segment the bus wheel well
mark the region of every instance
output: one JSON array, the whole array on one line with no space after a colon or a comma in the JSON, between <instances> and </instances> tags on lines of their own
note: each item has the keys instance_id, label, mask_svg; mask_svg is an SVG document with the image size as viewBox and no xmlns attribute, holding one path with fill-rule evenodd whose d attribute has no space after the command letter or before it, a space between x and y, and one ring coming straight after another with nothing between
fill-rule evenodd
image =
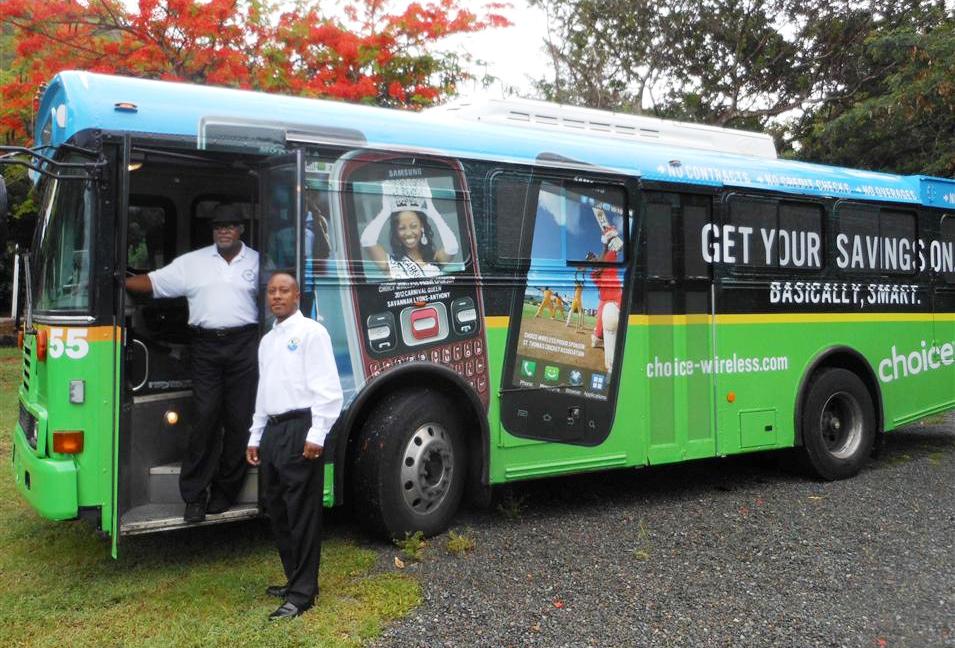
<instances>
[{"instance_id":1,"label":"bus wheel well","mask_svg":"<svg viewBox=\"0 0 955 648\"><path fill-rule=\"evenodd\" d=\"M881 436L883 428L883 407L881 391L874 371L867 361L857 352L845 346L828 350L817 357L806 372L799 386L798 398L796 404L794 424L795 422L796 445L802 445L802 432L800 423L804 406L810 387L817 376L826 369L837 368L844 369L857 375L863 382L872 399L875 412L877 434Z\"/></svg>"},{"instance_id":2,"label":"bus wheel well","mask_svg":"<svg viewBox=\"0 0 955 648\"><path fill-rule=\"evenodd\" d=\"M374 381L363 389L352 406L346 427L347 439L344 448L343 461L336 462L335 481L336 502L343 502L348 496L346 485L360 432L382 399L388 395L400 392L414 392L418 390L433 390L450 400L463 425L463 435L466 442L468 470L464 494L473 498L473 492L478 491L485 485L488 465L489 431L485 409L475 394L458 376L443 368L439 369L410 366L389 372L386 376Z\"/></svg>"}]
</instances>

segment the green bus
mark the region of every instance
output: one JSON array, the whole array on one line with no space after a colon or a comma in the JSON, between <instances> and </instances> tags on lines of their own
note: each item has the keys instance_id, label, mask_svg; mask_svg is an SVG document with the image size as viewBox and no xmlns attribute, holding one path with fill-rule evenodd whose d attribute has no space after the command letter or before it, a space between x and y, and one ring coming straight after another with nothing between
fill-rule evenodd
<instances>
[{"instance_id":1,"label":"green bus","mask_svg":"<svg viewBox=\"0 0 955 648\"><path fill-rule=\"evenodd\" d=\"M292 268L302 287L302 311L329 329L346 405L327 442L325 506L350 504L365 528L387 536L446 529L463 498L485 502L493 486L528 479L792 448L821 479L842 479L858 473L883 434L918 418L953 408L955 394L955 181L929 177L906 177L781 160L765 135L524 101L459 103L421 113L70 71L57 75L41 95L32 150L8 148L0 162L31 165L42 200L34 242L23 260L22 374L11 470L21 495L49 520L88 519L117 543L126 536L183 527L176 479L193 411L185 302L133 297L123 289L125 276L156 270L184 252L209 244L209 217L220 202L240 206L247 243L261 254L260 282L275 268ZM396 213L415 212L436 253L421 265L402 255ZM260 515L256 472L252 470L237 507L202 522L213 524ZM260 299L262 330L271 322Z\"/></svg>"}]
</instances>

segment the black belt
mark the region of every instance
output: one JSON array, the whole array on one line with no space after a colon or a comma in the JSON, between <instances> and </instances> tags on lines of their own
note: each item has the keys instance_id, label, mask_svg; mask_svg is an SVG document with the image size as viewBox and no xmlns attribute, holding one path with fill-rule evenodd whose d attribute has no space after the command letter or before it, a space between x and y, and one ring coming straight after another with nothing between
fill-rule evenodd
<instances>
[{"instance_id":1,"label":"black belt","mask_svg":"<svg viewBox=\"0 0 955 648\"><path fill-rule=\"evenodd\" d=\"M309 407L304 409L293 410L277 415L269 415L267 418L268 422L272 424L276 424L292 420L308 418L310 421L311 417L311 411Z\"/></svg>"},{"instance_id":2,"label":"black belt","mask_svg":"<svg viewBox=\"0 0 955 648\"><path fill-rule=\"evenodd\" d=\"M190 326L193 335L200 338L225 338L234 335L253 331L258 329L258 324L248 324L242 326L227 328L217 328L213 329L194 326Z\"/></svg>"}]
</instances>

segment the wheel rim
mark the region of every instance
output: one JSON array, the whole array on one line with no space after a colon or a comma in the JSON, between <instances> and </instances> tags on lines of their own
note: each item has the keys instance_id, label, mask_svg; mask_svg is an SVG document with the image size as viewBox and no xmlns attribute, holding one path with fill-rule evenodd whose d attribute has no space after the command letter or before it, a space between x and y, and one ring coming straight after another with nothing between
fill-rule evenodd
<instances>
[{"instance_id":1,"label":"wheel rim","mask_svg":"<svg viewBox=\"0 0 955 648\"><path fill-rule=\"evenodd\" d=\"M829 397L822 409L819 423L822 437L827 451L834 457L840 459L846 459L850 457L858 450L863 438L863 417L861 404L854 397L845 392L837 392Z\"/></svg>"},{"instance_id":2,"label":"wheel rim","mask_svg":"<svg viewBox=\"0 0 955 648\"><path fill-rule=\"evenodd\" d=\"M441 425L434 423L427 423L418 428L410 438L403 454L401 472L402 493L407 506L417 513L425 514L435 510L446 498L450 489L454 467L452 447L449 435Z\"/></svg>"}]
</instances>

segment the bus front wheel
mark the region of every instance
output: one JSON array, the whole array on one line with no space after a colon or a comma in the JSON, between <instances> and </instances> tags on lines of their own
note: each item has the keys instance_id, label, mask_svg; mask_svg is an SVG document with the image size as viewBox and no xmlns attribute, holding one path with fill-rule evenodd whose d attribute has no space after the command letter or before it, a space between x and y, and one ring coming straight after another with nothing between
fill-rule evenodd
<instances>
[{"instance_id":1,"label":"bus front wheel","mask_svg":"<svg viewBox=\"0 0 955 648\"><path fill-rule=\"evenodd\" d=\"M861 469L871 452L874 443L876 422L872 399L865 385L857 375L845 369L831 368L822 371L811 383L804 406L801 423L802 437L802 452L805 463L818 476L827 480L844 479L856 475Z\"/></svg>"},{"instance_id":2,"label":"bus front wheel","mask_svg":"<svg viewBox=\"0 0 955 648\"><path fill-rule=\"evenodd\" d=\"M420 531L428 537L445 531L458 508L462 496L467 469L462 426L452 403L434 390L423 389L397 393L388 397L376 407L363 426L353 450L351 480L354 509L361 524L372 533L390 538L402 538L407 534Z\"/></svg>"}]
</instances>

